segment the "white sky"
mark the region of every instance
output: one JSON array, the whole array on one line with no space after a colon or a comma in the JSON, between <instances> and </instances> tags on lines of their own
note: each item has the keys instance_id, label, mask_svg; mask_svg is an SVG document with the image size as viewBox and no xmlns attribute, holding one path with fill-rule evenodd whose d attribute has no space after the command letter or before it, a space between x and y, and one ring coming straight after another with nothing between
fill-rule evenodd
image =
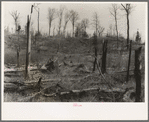
<instances>
[{"instance_id":1,"label":"white sky","mask_svg":"<svg viewBox=\"0 0 149 122\"><path fill-rule=\"evenodd\" d=\"M104 33L106 33L109 28L110 24L115 22L113 18L114 17L110 15L109 10L110 5L111 7L112 2L108 3L94 2L75 2L77 3L71 2L54 2L56 3L50 2L43 2L39 5L40 11L40 31L42 31L42 33L48 33L48 27L49 29L47 16L48 14L48 8L50 7L59 9L60 5L64 5L68 10L74 10L78 12L79 14L79 18L78 22L80 22L83 18L87 18L91 21L89 22L92 23L92 17L94 12L98 13L100 17L100 23L105 29ZM141 2L137 3L132 1L132 5L136 6L130 16L130 38L134 40L134 35L136 32L138 28L140 32L141 33L142 41L145 41L146 32L147 24L147 3L145 2ZM4 15L4 26L9 26L9 30L11 31L11 28L14 28L14 21L12 17L9 12L16 10L20 13L20 24L23 29L27 21L27 15L30 14L31 6L34 2L2 2L3 11L2 12ZM118 25L118 29L121 34L122 33L125 38L127 33L126 19L125 12L120 10L119 9L120 17L119 15ZM32 16L32 22L34 22L33 26L36 31L37 29L37 13L34 9ZM55 19L52 23L51 33L52 35L54 24L57 28L58 23L57 19ZM93 34L94 30L94 29L91 24L90 26L87 30L88 33ZM67 31L71 32L72 30L72 26L70 20L67 26ZM120 6L120 3L116 3L119 4Z\"/></svg>"}]
</instances>

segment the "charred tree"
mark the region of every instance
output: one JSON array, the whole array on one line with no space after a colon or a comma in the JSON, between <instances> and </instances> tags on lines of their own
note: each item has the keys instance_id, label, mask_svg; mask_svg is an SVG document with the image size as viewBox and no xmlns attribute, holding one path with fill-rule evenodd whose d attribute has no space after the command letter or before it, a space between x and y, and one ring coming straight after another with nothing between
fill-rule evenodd
<instances>
[{"instance_id":1,"label":"charred tree","mask_svg":"<svg viewBox=\"0 0 149 122\"><path fill-rule=\"evenodd\" d=\"M105 40L105 42L103 39L103 48L102 61L102 66L101 70L103 74L106 72L106 62L107 48L107 42L109 41Z\"/></svg>"},{"instance_id":2,"label":"charred tree","mask_svg":"<svg viewBox=\"0 0 149 122\"><path fill-rule=\"evenodd\" d=\"M17 67L21 66L19 64L19 57L20 47L18 45L17 50Z\"/></svg>"},{"instance_id":3,"label":"charred tree","mask_svg":"<svg viewBox=\"0 0 149 122\"><path fill-rule=\"evenodd\" d=\"M127 71L127 75L126 82L130 81L129 80L129 71L131 59L131 50L132 44L132 40L130 40L129 53L128 68Z\"/></svg>"},{"instance_id":4,"label":"charred tree","mask_svg":"<svg viewBox=\"0 0 149 122\"><path fill-rule=\"evenodd\" d=\"M20 50L20 46L18 43L17 47L17 67L19 67L19 56ZM21 28L21 26L19 25L17 30L15 31L18 31L18 42L19 44L19 35Z\"/></svg>"},{"instance_id":5,"label":"charred tree","mask_svg":"<svg viewBox=\"0 0 149 122\"><path fill-rule=\"evenodd\" d=\"M97 36L94 31L94 38L93 43L95 51L95 60L93 66L93 71L95 71L95 69L97 58Z\"/></svg>"},{"instance_id":6,"label":"charred tree","mask_svg":"<svg viewBox=\"0 0 149 122\"><path fill-rule=\"evenodd\" d=\"M134 71L136 83L136 100L134 101L139 102L141 102L141 48L143 47L139 47L135 52L135 70Z\"/></svg>"},{"instance_id":7,"label":"charred tree","mask_svg":"<svg viewBox=\"0 0 149 122\"><path fill-rule=\"evenodd\" d=\"M135 7L131 5L133 4L127 4L125 5L121 4L123 8L122 11L123 9L126 13L127 23L127 50L129 47L128 43L129 45L129 16L132 11L132 9Z\"/></svg>"}]
</instances>

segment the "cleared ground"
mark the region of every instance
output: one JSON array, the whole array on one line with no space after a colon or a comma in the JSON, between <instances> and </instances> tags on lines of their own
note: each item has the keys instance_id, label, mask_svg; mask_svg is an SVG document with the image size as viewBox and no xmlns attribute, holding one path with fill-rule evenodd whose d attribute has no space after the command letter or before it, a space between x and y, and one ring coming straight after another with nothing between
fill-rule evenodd
<instances>
[{"instance_id":1,"label":"cleared ground","mask_svg":"<svg viewBox=\"0 0 149 122\"><path fill-rule=\"evenodd\" d=\"M144 45L138 45L133 42L133 48L131 57L130 74L130 78L128 83L125 83L126 79L128 59L128 52L124 48L123 51L119 51L115 48L117 43L114 38L107 37L103 39L108 39L107 69L107 71L103 76L97 68L95 72L92 72L94 59L94 49L92 45L92 39L70 38L66 38L68 39L58 37L52 38L46 38L40 37L32 46L32 56L31 60L32 66L30 73L30 80L28 81L24 80L25 50L25 37L20 37L20 40L22 40L21 46L20 57L20 68L13 67L12 64L16 64L16 50L9 45L9 42L14 39L18 39L13 35L10 41L7 35L5 39L7 43L5 46L5 71L6 69L4 80L4 88L7 88L4 93L4 101L7 102L25 101L30 102L30 101L39 102L77 102L134 102L135 92L134 65L134 51L137 47L142 46L143 48L141 56L142 56L142 71L141 69L142 77L142 101L144 101ZM55 69L50 72L44 66L51 57L54 61L58 58L57 63L55 63ZM102 48L102 43L103 37L98 40L98 60L101 64ZM40 91L34 87L37 83L40 77L42 77ZM119 50L122 50L125 44L125 40L121 40L119 44ZM58 46L60 43L59 53L57 53ZM41 66L41 68L37 68L37 64ZM10 91L13 86L14 89ZM29 89L28 86L32 86Z\"/></svg>"}]
</instances>

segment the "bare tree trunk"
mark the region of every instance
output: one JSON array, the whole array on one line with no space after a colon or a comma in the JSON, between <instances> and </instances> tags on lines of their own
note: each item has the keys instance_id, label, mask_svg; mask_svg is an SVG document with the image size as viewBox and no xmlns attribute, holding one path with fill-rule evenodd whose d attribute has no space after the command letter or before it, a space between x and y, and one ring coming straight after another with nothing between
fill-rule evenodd
<instances>
[{"instance_id":1,"label":"bare tree trunk","mask_svg":"<svg viewBox=\"0 0 149 122\"><path fill-rule=\"evenodd\" d=\"M129 48L129 44L128 46L129 42L129 14L127 12L127 49Z\"/></svg>"},{"instance_id":2,"label":"bare tree trunk","mask_svg":"<svg viewBox=\"0 0 149 122\"><path fill-rule=\"evenodd\" d=\"M27 17L27 43L26 56L26 67L25 68L26 74L25 78L28 79L29 77L28 73L29 75L29 67L31 52L31 38L30 29L30 25L29 14Z\"/></svg>"},{"instance_id":3,"label":"bare tree trunk","mask_svg":"<svg viewBox=\"0 0 149 122\"><path fill-rule=\"evenodd\" d=\"M117 36L117 49L118 47L118 34L117 21L117 17L115 15L115 23Z\"/></svg>"},{"instance_id":4,"label":"bare tree trunk","mask_svg":"<svg viewBox=\"0 0 149 122\"><path fill-rule=\"evenodd\" d=\"M58 30L59 28L58 32L58 35L60 35L61 23L61 18L59 24Z\"/></svg>"},{"instance_id":5,"label":"bare tree trunk","mask_svg":"<svg viewBox=\"0 0 149 122\"><path fill-rule=\"evenodd\" d=\"M38 9L38 35L39 33L39 7Z\"/></svg>"},{"instance_id":6,"label":"bare tree trunk","mask_svg":"<svg viewBox=\"0 0 149 122\"><path fill-rule=\"evenodd\" d=\"M19 49L17 49L17 67L19 67Z\"/></svg>"},{"instance_id":7,"label":"bare tree trunk","mask_svg":"<svg viewBox=\"0 0 149 122\"><path fill-rule=\"evenodd\" d=\"M19 67L19 55L20 49L20 45L18 45L17 48L17 67ZM18 30L18 43L19 41L19 31L21 30Z\"/></svg>"},{"instance_id":8,"label":"bare tree trunk","mask_svg":"<svg viewBox=\"0 0 149 122\"><path fill-rule=\"evenodd\" d=\"M68 22L65 22L63 33L64 37L65 36L66 28Z\"/></svg>"},{"instance_id":9,"label":"bare tree trunk","mask_svg":"<svg viewBox=\"0 0 149 122\"><path fill-rule=\"evenodd\" d=\"M95 58L94 62L93 71L95 71L95 69L97 58L97 48L95 46Z\"/></svg>"},{"instance_id":10,"label":"bare tree trunk","mask_svg":"<svg viewBox=\"0 0 149 122\"><path fill-rule=\"evenodd\" d=\"M135 52L135 70L134 70L136 82L136 100L134 101L139 102L141 102L141 67L140 69L141 65L141 60L140 62L141 56L140 58L141 54L141 48L143 47L139 47Z\"/></svg>"},{"instance_id":11,"label":"bare tree trunk","mask_svg":"<svg viewBox=\"0 0 149 122\"><path fill-rule=\"evenodd\" d=\"M15 33L17 33L17 26L18 26L16 21L15 24Z\"/></svg>"},{"instance_id":12,"label":"bare tree trunk","mask_svg":"<svg viewBox=\"0 0 149 122\"><path fill-rule=\"evenodd\" d=\"M106 62L107 48L107 41L106 39L103 43L103 49L102 62L102 69L101 70L103 74L106 72Z\"/></svg>"},{"instance_id":13,"label":"bare tree trunk","mask_svg":"<svg viewBox=\"0 0 149 122\"><path fill-rule=\"evenodd\" d=\"M55 27L54 25L53 32L53 36L55 36Z\"/></svg>"},{"instance_id":14,"label":"bare tree trunk","mask_svg":"<svg viewBox=\"0 0 149 122\"><path fill-rule=\"evenodd\" d=\"M49 35L50 37L50 33L51 25L51 21L49 21Z\"/></svg>"},{"instance_id":15,"label":"bare tree trunk","mask_svg":"<svg viewBox=\"0 0 149 122\"><path fill-rule=\"evenodd\" d=\"M94 38L94 42L95 54L95 59L93 67L93 71L95 71L95 68L97 60L97 35L95 33Z\"/></svg>"},{"instance_id":16,"label":"bare tree trunk","mask_svg":"<svg viewBox=\"0 0 149 122\"><path fill-rule=\"evenodd\" d=\"M126 82L130 81L129 80L129 71L131 59L131 50L132 40L130 41L129 52L129 58L128 63L127 76Z\"/></svg>"},{"instance_id":17,"label":"bare tree trunk","mask_svg":"<svg viewBox=\"0 0 149 122\"><path fill-rule=\"evenodd\" d=\"M74 23L72 24L73 26L73 38L74 36Z\"/></svg>"},{"instance_id":18,"label":"bare tree trunk","mask_svg":"<svg viewBox=\"0 0 149 122\"><path fill-rule=\"evenodd\" d=\"M96 36L97 34L97 20L96 22Z\"/></svg>"}]
</instances>

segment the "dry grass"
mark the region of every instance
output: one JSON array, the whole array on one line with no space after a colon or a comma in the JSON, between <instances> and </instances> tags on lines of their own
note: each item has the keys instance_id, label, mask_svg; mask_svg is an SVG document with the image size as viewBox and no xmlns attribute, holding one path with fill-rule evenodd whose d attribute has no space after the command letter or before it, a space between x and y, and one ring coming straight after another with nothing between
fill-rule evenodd
<instances>
[{"instance_id":1,"label":"dry grass","mask_svg":"<svg viewBox=\"0 0 149 122\"><path fill-rule=\"evenodd\" d=\"M46 63L50 57L55 60L57 57L56 53L59 39L61 42L61 47L59 51L64 54L59 54L59 64L63 64L59 68L60 71L58 75L55 70L51 72L43 70L38 70L30 72L30 80L38 80L40 76L44 79L61 79L61 82L57 81L42 84L43 87L49 87L54 86L58 83L66 90L72 90L77 89L75 90L90 88L97 88L99 87L105 90L109 89L108 84L104 80L99 74L97 68L94 74L92 71L94 58L91 54L94 53L94 49L92 46L91 49L90 54L87 55L90 48L89 43L84 40L80 40L79 38L70 38L66 39L62 38L53 38L49 39L40 37L37 41L40 42L41 40L45 42L42 46L45 45L48 47L48 51L42 51L39 53L33 47L32 52L31 61L34 65L38 63L42 65ZM124 51L120 61L120 55L118 51L113 52L109 49L116 45L117 42L113 39L108 42L108 48L109 50L107 56L107 73L104 75L109 84L112 84L114 87L114 89L119 89L123 90L127 88L133 87L135 91L135 82L133 74L128 83L124 84L126 77L126 73L115 73L123 70L127 70L128 52L125 52ZM29 102L33 101L34 102L57 102L61 101L65 102L69 101L70 102L93 102L112 101L113 98L108 96L104 93L93 92L84 94L82 97L78 95L74 97L68 95L63 98L59 96L53 97L45 97L41 95L38 95L32 99L29 98L33 96L34 93L31 89L30 91L24 92L24 94L16 92L4 92L4 101L7 102L28 101ZM16 64L16 54L15 50L6 46L5 49L5 63ZM20 65L25 64L25 49L22 49L20 53ZM5 81L15 81L17 80L22 81L24 75L16 78L14 77L5 77ZM131 65L130 69L134 69L134 51L132 51L131 61ZM102 38L98 39L98 44L100 48L98 51L100 53L102 49ZM142 69L142 73L144 73L144 49L142 55L143 62ZM144 92L144 75L142 78L142 95ZM81 68L76 68L81 64L85 66ZM66 67L63 63L64 60L68 65ZM99 55L98 60L102 59ZM40 47L38 42L36 46ZM89 70L91 72L85 72ZM110 39L109 37L105 39ZM75 53L78 55L73 55ZM112 77L114 75L115 79ZM144 98L144 95L141 96Z\"/></svg>"}]
</instances>

